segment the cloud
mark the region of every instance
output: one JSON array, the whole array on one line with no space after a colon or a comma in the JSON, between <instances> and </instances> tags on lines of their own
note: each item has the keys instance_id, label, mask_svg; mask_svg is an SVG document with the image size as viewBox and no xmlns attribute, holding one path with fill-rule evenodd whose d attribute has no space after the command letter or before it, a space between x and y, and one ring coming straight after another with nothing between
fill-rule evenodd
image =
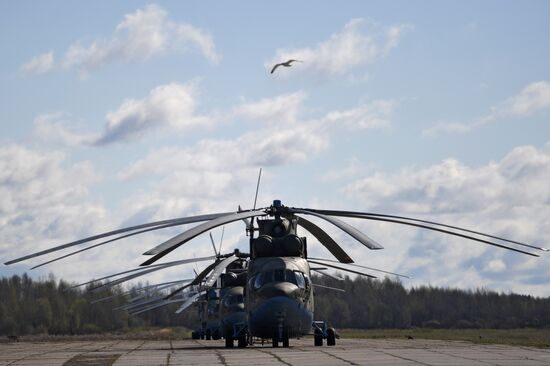
<instances>
[{"instance_id":1,"label":"cloud","mask_svg":"<svg viewBox=\"0 0 550 366\"><path fill-rule=\"evenodd\" d=\"M470 167L455 159L446 159L440 163L425 167L409 167L393 173L375 172L347 184L343 189L344 193L360 210L409 216L451 224L543 246L550 241L550 233L546 224L550 218L550 187L547 183L550 179L550 141L542 148L527 146L516 147L500 160L477 167ZM526 291L522 286L531 283L536 276L550 278L550 271L544 264L544 258L531 258L492 247L419 229L415 229L387 223L361 223L361 227L384 244L388 252L379 255L391 257L395 262L390 268L410 271L419 282L455 286L463 282L465 287L479 286L479 282L459 281L460 274L470 271L472 279L479 278L489 287L505 291L512 290L522 293ZM547 296L549 291L539 286L536 293ZM420 258L428 262L415 262L414 258ZM488 278L482 272L492 273ZM396 245L399 249L396 255Z\"/></svg>"},{"instance_id":2,"label":"cloud","mask_svg":"<svg viewBox=\"0 0 550 366\"><path fill-rule=\"evenodd\" d=\"M488 262L486 267L485 268L486 271L491 272L501 272L507 269L505 262L499 259L495 259Z\"/></svg>"},{"instance_id":3,"label":"cloud","mask_svg":"<svg viewBox=\"0 0 550 366\"><path fill-rule=\"evenodd\" d=\"M373 23L361 18L356 18L349 21L340 32L332 34L327 40L319 43L314 47L309 47L298 49L278 49L275 56L265 64L266 69L271 69L273 64L292 59L301 60L305 63L293 64L294 68L307 70L324 75L338 75L349 71L357 67L366 65L374 62L385 56L391 49L397 46L404 33L412 28L410 25L394 25L384 29Z\"/></svg>"},{"instance_id":4,"label":"cloud","mask_svg":"<svg viewBox=\"0 0 550 366\"><path fill-rule=\"evenodd\" d=\"M196 49L212 64L218 64L220 56L216 49L212 36L208 33L190 24L181 22L180 23L169 20L167 11L155 4L152 4L125 15L123 21L117 25L112 35L105 39L97 39L86 45L79 41L71 45L66 51L61 64L68 69L77 69L84 78L91 72L107 64L115 62L124 62L143 61L168 51Z\"/></svg>"},{"instance_id":5,"label":"cloud","mask_svg":"<svg viewBox=\"0 0 550 366\"><path fill-rule=\"evenodd\" d=\"M368 103L364 103L355 108L343 111L330 111L324 119L325 123L332 125L342 126L352 130L357 129L362 129L384 127L390 125L390 118L395 106L395 102L392 100L375 100Z\"/></svg>"},{"instance_id":6,"label":"cloud","mask_svg":"<svg viewBox=\"0 0 550 366\"><path fill-rule=\"evenodd\" d=\"M325 149L328 145L328 135L314 133L316 124L309 124L289 129L281 129L275 128L246 133L233 140L203 140L191 148L164 148L154 151L142 160L134 163L121 173L120 178L127 179L146 174L155 174L164 175L179 170L184 171L219 170L228 171L238 168L278 166L307 160L309 156L313 155Z\"/></svg>"},{"instance_id":7,"label":"cloud","mask_svg":"<svg viewBox=\"0 0 550 366\"><path fill-rule=\"evenodd\" d=\"M151 90L148 96L140 100L127 99L114 111L107 113L107 123L105 131L95 142L96 146L130 139L142 135L149 130L166 126L182 131L199 126L203 127L207 126L212 122L209 118L194 115L197 104L196 97L196 86L192 83L184 85L176 83L159 86Z\"/></svg>"},{"instance_id":8,"label":"cloud","mask_svg":"<svg viewBox=\"0 0 550 366\"><path fill-rule=\"evenodd\" d=\"M26 63L21 66L21 71L25 74L43 74L49 71L53 68L54 64L54 55L52 50L48 52L35 57Z\"/></svg>"},{"instance_id":9,"label":"cloud","mask_svg":"<svg viewBox=\"0 0 550 366\"><path fill-rule=\"evenodd\" d=\"M153 88L145 98L139 99L126 99L117 109L107 113L105 130L102 134L92 133L80 133L71 131L66 127L69 123L67 115L60 113L45 114L36 118L34 133L40 138L46 141L64 144L70 146L81 145L98 146L137 139L153 131L168 127L175 131L187 131L194 128L210 126L213 122L212 118L196 114L198 92L196 84L191 82L187 84L172 83L163 85Z\"/></svg>"},{"instance_id":10,"label":"cloud","mask_svg":"<svg viewBox=\"0 0 550 366\"><path fill-rule=\"evenodd\" d=\"M71 122L70 116L62 112L57 112L53 113L48 113L37 116L34 121L33 135L44 141L58 145L65 146L91 145L97 140L97 136L93 134L86 134L72 131L67 127Z\"/></svg>"},{"instance_id":11,"label":"cloud","mask_svg":"<svg viewBox=\"0 0 550 366\"><path fill-rule=\"evenodd\" d=\"M524 118L545 110L550 107L550 83L542 80L537 82L533 82L524 87L517 95L511 97L492 107L490 113L478 118L473 122L468 123L456 122L438 122L433 126L423 131L423 135L428 136L435 136L441 133L466 133L490 123L496 122L499 120L509 118Z\"/></svg>"},{"instance_id":12,"label":"cloud","mask_svg":"<svg viewBox=\"0 0 550 366\"><path fill-rule=\"evenodd\" d=\"M302 108L306 97L306 93L300 91L292 93L285 94L272 98L264 98L255 102L244 103L234 108L233 112L236 118L241 117L252 120L258 120L263 122L278 123L291 123L297 121L298 114Z\"/></svg>"},{"instance_id":13,"label":"cloud","mask_svg":"<svg viewBox=\"0 0 550 366\"><path fill-rule=\"evenodd\" d=\"M242 104L232 109L234 118L244 117L255 121L258 128L231 139L203 139L194 146L185 148L176 147L164 148L151 152L146 158L134 163L120 174L120 178L126 179L154 172L161 175L180 170L184 171L208 169L223 170L241 168L277 166L306 161L328 147L334 132L344 126L351 130L380 127L388 124L394 104L391 100L376 100L348 110L330 112L318 118L300 119L300 115L304 114L303 102L307 96L302 91Z\"/></svg>"},{"instance_id":14,"label":"cloud","mask_svg":"<svg viewBox=\"0 0 550 366\"><path fill-rule=\"evenodd\" d=\"M74 164L67 164L65 156L58 152L34 151L15 143L0 147L0 241L5 244L0 251L0 257L4 259L43 248L53 238L72 238L72 235L87 233L92 230L105 214L102 206L92 201L89 195L89 187L100 179L89 162L85 161Z\"/></svg>"}]
</instances>

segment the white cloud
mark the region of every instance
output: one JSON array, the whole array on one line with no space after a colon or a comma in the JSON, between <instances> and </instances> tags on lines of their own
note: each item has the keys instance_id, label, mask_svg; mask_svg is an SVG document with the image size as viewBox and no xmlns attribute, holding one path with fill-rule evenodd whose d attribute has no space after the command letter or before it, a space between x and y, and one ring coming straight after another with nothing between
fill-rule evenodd
<instances>
[{"instance_id":1,"label":"white cloud","mask_svg":"<svg viewBox=\"0 0 550 366\"><path fill-rule=\"evenodd\" d=\"M5 244L0 251L0 257L6 259L43 248L53 239L72 239L74 235L81 235L98 227L98 223L105 214L102 206L92 201L89 196L89 186L99 179L91 164L87 161L71 165L66 163L64 155L57 152L34 151L20 145L10 144L0 148L0 241Z\"/></svg>"},{"instance_id":2,"label":"white cloud","mask_svg":"<svg viewBox=\"0 0 550 366\"><path fill-rule=\"evenodd\" d=\"M507 269L505 262L499 259L495 259L488 262L485 268L486 271L491 272L501 272Z\"/></svg>"},{"instance_id":3,"label":"white cloud","mask_svg":"<svg viewBox=\"0 0 550 366\"><path fill-rule=\"evenodd\" d=\"M309 70L325 75L341 74L360 66L372 63L383 57L393 48L397 46L404 33L413 27L409 25L395 25L384 29L364 19L356 18L349 21L340 32L333 34L326 40L313 47L309 47L298 49L278 49L275 56L264 66L269 70L274 64L291 59L297 59L305 62L299 64L295 63L292 68ZM280 72L276 75L288 74Z\"/></svg>"},{"instance_id":4,"label":"white cloud","mask_svg":"<svg viewBox=\"0 0 550 366\"><path fill-rule=\"evenodd\" d=\"M391 100L375 100L369 103L365 103L355 108L343 111L330 111L324 119L325 123L340 127L346 126L349 129L361 129L383 127L390 125L390 118L395 106L395 102Z\"/></svg>"},{"instance_id":5,"label":"white cloud","mask_svg":"<svg viewBox=\"0 0 550 366\"><path fill-rule=\"evenodd\" d=\"M550 240L550 233L546 224L550 217L550 155L550 143L540 150L532 146L517 147L500 160L478 167L470 167L454 159L448 159L438 164L422 168L416 167L406 168L394 173L376 172L348 184L343 191L350 200L356 204L358 210L411 216L451 224L534 244L545 246ZM494 290L525 292L524 286L532 285L540 278L550 278L550 271L544 264L544 258L534 259L485 245L432 232L388 223L376 225L362 223L362 228L370 228L367 232L385 245L387 251L378 256L394 258L393 269L402 268L411 272L417 281L446 286L478 287L482 282ZM537 295L548 295L548 290L534 286ZM466 271L472 275L469 280L459 279ZM429 258L428 262L416 263L415 258ZM483 271L488 272L492 276L484 276ZM544 257L545 253L537 252Z\"/></svg>"},{"instance_id":6,"label":"white cloud","mask_svg":"<svg viewBox=\"0 0 550 366\"><path fill-rule=\"evenodd\" d=\"M478 118L473 122L468 123L456 122L438 122L433 126L423 131L424 136L435 136L441 133L466 133L485 125L496 122L499 120L507 118L524 118L547 109L550 107L550 83L542 80L537 82L533 82L524 87L518 94L505 100L497 105L492 107L490 113Z\"/></svg>"},{"instance_id":7,"label":"white cloud","mask_svg":"<svg viewBox=\"0 0 550 366\"><path fill-rule=\"evenodd\" d=\"M164 174L174 171L200 170L206 168L219 170L239 168L276 166L305 161L328 147L334 131L344 126L352 130L384 126L388 124L394 103L388 100L377 100L345 111L332 111L317 119L299 120L299 115L303 113L303 102L305 95L302 91L243 104L233 109L233 117L243 117L256 120L259 128L241 135L233 139L205 139L198 142L195 146L186 148L165 148L154 151L145 158L133 164L119 175L124 179L151 173ZM272 122L286 123L282 129L281 124Z\"/></svg>"},{"instance_id":8,"label":"white cloud","mask_svg":"<svg viewBox=\"0 0 550 366\"><path fill-rule=\"evenodd\" d=\"M107 113L107 123L105 132L96 140L95 144L100 145L133 138L153 129L165 126L169 126L175 129L184 131L196 127L206 127L212 122L209 118L194 115L197 104L196 97L196 86L192 83L184 85L175 83L159 86L151 90L148 96L140 100L128 99L121 104L117 110Z\"/></svg>"},{"instance_id":9,"label":"white cloud","mask_svg":"<svg viewBox=\"0 0 550 366\"><path fill-rule=\"evenodd\" d=\"M502 116L525 117L550 107L550 83L543 81L531 83L524 87L519 94L510 98L494 109L493 113Z\"/></svg>"},{"instance_id":10,"label":"white cloud","mask_svg":"<svg viewBox=\"0 0 550 366\"><path fill-rule=\"evenodd\" d=\"M291 123L297 121L298 114L303 107L303 103L306 98L306 94L301 91L285 94L272 98L264 98L255 102L244 103L234 108L234 115L237 117L242 117L253 120L276 123Z\"/></svg>"},{"instance_id":11,"label":"white cloud","mask_svg":"<svg viewBox=\"0 0 550 366\"><path fill-rule=\"evenodd\" d=\"M34 121L34 125L33 134L41 140L58 145L67 146L88 145L93 144L97 137L96 135L90 134L86 134L70 131L67 126L71 124L70 116L61 112L49 113L37 116Z\"/></svg>"},{"instance_id":12,"label":"white cloud","mask_svg":"<svg viewBox=\"0 0 550 366\"><path fill-rule=\"evenodd\" d=\"M67 68L77 68L83 76L110 62L125 61L142 61L162 53L168 50L180 49L197 48L207 60L215 64L221 59L217 52L211 35L187 23L177 23L169 20L167 12L156 4L152 4L125 15L123 21L117 25L113 35L109 38L96 40L87 45L78 42L70 46L64 56L63 65Z\"/></svg>"},{"instance_id":13,"label":"white cloud","mask_svg":"<svg viewBox=\"0 0 550 366\"><path fill-rule=\"evenodd\" d=\"M154 151L143 159L133 164L121 173L120 178L127 179L146 174L154 173L164 175L176 171L200 171L205 169L214 170L230 171L237 168L260 167L283 165L295 162L304 162L308 157L325 149L328 144L328 135L314 133L316 124L312 123L288 129L273 128L247 133L233 140L203 140L191 148L164 148Z\"/></svg>"},{"instance_id":14,"label":"white cloud","mask_svg":"<svg viewBox=\"0 0 550 366\"><path fill-rule=\"evenodd\" d=\"M46 141L60 143L70 146L79 145L102 145L135 139L142 137L147 133L167 127L179 132L184 132L194 128L203 127L209 127L213 122L212 118L196 114L198 89L193 82L186 84L172 83L156 87L150 91L149 95L141 99L126 99L117 109L106 114L107 121L104 133L98 134L73 132L68 129L68 117L62 113L54 113L41 115L35 119L34 134Z\"/></svg>"},{"instance_id":15,"label":"white cloud","mask_svg":"<svg viewBox=\"0 0 550 366\"><path fill-rule=\"evenodd\" d=\"M52 50L48 52L35 57L26 63L21 66L21 71L26 74L43 74L49 71L53 68L54 64L54 55Z\"/></svg>"}]
</instances>

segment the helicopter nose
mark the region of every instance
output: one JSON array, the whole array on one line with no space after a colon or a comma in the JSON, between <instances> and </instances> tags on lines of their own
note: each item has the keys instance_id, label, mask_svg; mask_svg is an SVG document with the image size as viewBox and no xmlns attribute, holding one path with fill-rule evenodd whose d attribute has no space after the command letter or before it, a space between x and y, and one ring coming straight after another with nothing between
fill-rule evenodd
<instances>
[{"instance_id":1,"label":"helicopter nose","mask_svg":"<svg viewBox=\"0 0 550 366\"><path fill-rule=\"evenodd\" d=\"M299 292L299 288L295 285L291 283L287 282L276 282L272 283L268 283L261 288L259 292L260 296L268 298L280 296L289 297L296 297L297 292Z\"/></svg>"}]
</instances>

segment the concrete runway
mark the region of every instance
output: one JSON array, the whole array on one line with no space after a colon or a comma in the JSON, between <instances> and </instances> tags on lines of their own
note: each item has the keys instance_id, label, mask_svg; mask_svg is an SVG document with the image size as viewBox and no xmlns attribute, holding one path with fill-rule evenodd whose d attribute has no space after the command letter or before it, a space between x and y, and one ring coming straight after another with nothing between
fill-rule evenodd
<instances>
[{"instance_id":1,"label":"concrete runway","mask_svg":"<svg viewBox=\"0 0 550 366\"><path fill-rule=\"evenodd\" d=\"M457 342L422 340L374 340L344 339L338 340L335 347L314 347L312 338L305 338L300 340L291 340L291 348L272 348L267 344L263 347L259 344L243 349L224 349L222 341L88 341L35 343L27 342L5 343L0 344L0 366L15 365L64 365L71 366L114 365L118 366L161 365L286 365L314 366L331 365L550 365L550 349L542 349L493 345L475 345L463 342Z\"/></svg>"}]
</instances>

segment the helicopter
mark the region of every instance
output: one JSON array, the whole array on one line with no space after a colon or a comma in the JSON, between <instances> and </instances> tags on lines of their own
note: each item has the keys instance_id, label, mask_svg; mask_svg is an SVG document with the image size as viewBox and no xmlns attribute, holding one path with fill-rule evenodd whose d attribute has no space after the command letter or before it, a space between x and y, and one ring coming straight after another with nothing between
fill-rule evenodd
<instances>
[{"instance_id":1,"label":"helicopter","mask_svg":"<svg viewBox=\"0 0 550 366\"><path fill-rule=\"evenodd\" d=\"M246 273L246 284L243 288L244 306L248 336L272 340L272 346L277 348L282 341L283 347L289 347L289 340L313 333L315 346L321 346L325 339L328 346L334 346L338 337L335 330L327 326L327 321L314 321L314 293L311 278L312 265L320 265L373 278L376 276L345 267L344 265L354 265L354 261L327 232L303 216L311 216L334 225L371 250L383 249L382 245L340 218L351 218L386 222L416 227L462 238L531 256L540 257L535 251L548 251L548 249L456 226L402 216L363 212L312 209L284 206L280 200L274 200L272 206L256 209L256 198L253 209L193 216L153 222L115 230L75 241L5 262L8 265L92 241L123 234L118 236L44 263L41 265L124 238L153 230L193 223L201 223L143 253L151 257L142 263L140 273L147 273L168 266L183 264L184 260L159 264L155 263L179 247L200 235L213 229L234 222L243 220L247 225L246 231L250 238L250 256ZM176 298L181 291L204 281L209 288L233 262L243 259L238 251L222 259L218 258L190 282L170 293L162 301L185 301L183 306L188 306L202 296L199 292L184 300ZM308 258L306 237L298 237L299 226L307 231L337 259L340 265L335 265L332 260ZM215 259L207 257L200 260Z\"/></svg>"}]
</instances>

